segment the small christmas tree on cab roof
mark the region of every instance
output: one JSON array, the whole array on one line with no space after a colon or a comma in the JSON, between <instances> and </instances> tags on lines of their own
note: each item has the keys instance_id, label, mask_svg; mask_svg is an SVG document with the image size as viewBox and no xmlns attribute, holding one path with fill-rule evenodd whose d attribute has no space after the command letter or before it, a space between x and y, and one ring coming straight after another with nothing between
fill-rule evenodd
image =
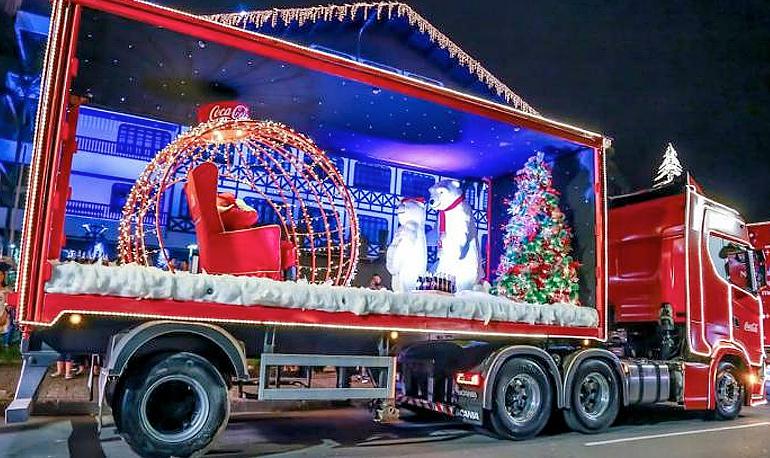
<instances>
[{"instance_id":1,"label":"small christmas tree on cab roof","mask_svg":"<svg viewBox=\"0 0 770 458\"><path fill-rule=\"evenodd\" d=\"M653 187L655 188L663 186L674 181L674 179L682 175L683 169L678 157L677 152L671 143L668 143L666 150L665 150L662 162L654 179Z\"/></svg>"}]
</instances>

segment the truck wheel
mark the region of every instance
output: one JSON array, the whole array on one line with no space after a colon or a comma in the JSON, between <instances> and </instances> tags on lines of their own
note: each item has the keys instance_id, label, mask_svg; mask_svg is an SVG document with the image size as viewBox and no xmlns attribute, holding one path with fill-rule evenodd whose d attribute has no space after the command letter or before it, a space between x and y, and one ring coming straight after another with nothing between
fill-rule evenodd
<instances>
[{"instance_id":1,"label":"truck wheel","mask_svg":"<svg viewBox=\"0 0 770 458\"><path fill-rule=\"evenodd\" d=\"M506 362L499 371L495 382L493 406L490 417L493 428L498 435L514 440L523 440L537 435L546 425L552 410L552 394L548 377L542 368L532 360L517 358Z\"/></svg>"},{"instance_id":2,"label":"truck wheel","mask_svg":"<svg viewBox=\"0 0 770 458\"><path fill-rule=\"evenodd\" d=\"M720 363L715 381L715 391L716 407L711 416L716 419L721 420L732 420L738 416L742 407L744 395L744 390L737 367L728 362Z\"/></svg>"},{"instance_id":3,"label":"truck wheel","mask_svg":"<svg viewBox=\"0 0 770 458\"><path fill-rule=\"evenodd\" d=\"M565 422L570 429L586 434L602 432L609 428L618 415L620 405L618 378L612 369L603 361L596 359L592 359L581 364L575 373L574 380L569 392L570 400L570 408L563 411Z\"/></svg>"},{"instance_id":4,"label":"truck wheel","mask_svg":"<svg viewBox=\"0 0 770 458\"><path fill-rule=\"evenodd\" d=\"M153 359L141 369L128 375L120 394L119 405L120 417L118 421L122 436L135 452L144 457L185 457L202 454L226 425L229 413L229 403L227 387L218 370L209 362L196 354L181 352Z\"/></svg>"}]
</instances>

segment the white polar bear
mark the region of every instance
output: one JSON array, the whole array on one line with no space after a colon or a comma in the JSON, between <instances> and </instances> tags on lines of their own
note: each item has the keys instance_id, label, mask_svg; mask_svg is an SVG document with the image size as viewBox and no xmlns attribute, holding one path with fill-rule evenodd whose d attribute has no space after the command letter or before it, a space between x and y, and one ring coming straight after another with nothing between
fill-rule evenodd
<instances>
[{"instance_id":1,"label":"white polar bear","mask_svg":"<svg viewBox=\"0 0 770 458\"><path fill-rule=\"evenodd\" d=\"M477 230L471 207L464 199L464 193L459 180L441 180L430 188L430 207L439 212L438 242L438 261L435 272L449 274L455 277L457 291L472 289L482 276L477 235Z\"/></svg>"},{"instance_id":2,"label":"white polar bear","mask_svg":"<svg viewBox=\"0 0 770 458\"><path fill-rule=\"evenodd\" d=\"M396 210L399 226L395 233L392 241L388 248L386 258L386 267L392 275L392 289L397 292L408 292L415 289L418 277L426 271L427 265L427 245L425 233L425 216L426 210L425 203L417 199L404 199Z\"/></svg>"}]
</instances>

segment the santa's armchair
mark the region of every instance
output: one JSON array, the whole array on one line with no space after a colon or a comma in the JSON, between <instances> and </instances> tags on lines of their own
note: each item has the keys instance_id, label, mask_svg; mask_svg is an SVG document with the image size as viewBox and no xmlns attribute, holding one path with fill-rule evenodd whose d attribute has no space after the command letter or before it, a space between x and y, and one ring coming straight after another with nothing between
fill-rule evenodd
<instances>
[{"instance_id":1,"label":"santa's armchair","mask_svg":"<svg viewBox=\"0 0 770 458\"><path fill-rule=\"evenodd\" d=\"M218 171L215 164L207 162L194 168L189 174L185 189L198 243L200 267L208 273L257 276L273 278L279 280L284 278L284 272L293 271L296 261L296 249L292 243L281 239L281 231L279 225L268 225L235 230L226 230L221 220L217 206L217 193Z\"/></svg>"}]
</instances>

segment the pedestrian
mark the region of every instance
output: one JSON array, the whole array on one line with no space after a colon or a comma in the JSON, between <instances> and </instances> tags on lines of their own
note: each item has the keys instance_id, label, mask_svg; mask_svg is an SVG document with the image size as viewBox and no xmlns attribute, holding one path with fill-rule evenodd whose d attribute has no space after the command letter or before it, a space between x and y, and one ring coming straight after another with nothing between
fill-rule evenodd
<instances>
[{"instance_id":1,"label":"pedestrian","mask_svg":"<svg viewBox=\"0 0 770 458\"><path fill-rule=\"evenodd\" d=\"M79 364L75 362L71 354L65 353L60 355L56 363L56 371L50 374L50 377L55 378L63 376L67 381L83 373L83 367Z\"/></svg>"},{"instance_id":2,"label":"pedestrian","mask_svg":"<svg viewBox=\"0 0 770 458\"><path fill-rule=\"evenodd\" d=\"M2 344L6 347L10 346L13 340L15 329L15 307L7 304L6 301L7 295L12 291L8 283L8 269L4 267L9 265L5 263L0 263L0 334L2 334Z\"/></svg>"},{"instance_id":3,"label":"pedestrian","mask_svg":"<svg viewBox=\"0 0 770 458\"><path fill-rule=\"evenodd\" d=\"M370 278L369 285L368 283L368 288L374 290L380 290L385 289L383 285L382 284L382 279L380 275L375 273Z\"/></svg>"}]
</instances>

